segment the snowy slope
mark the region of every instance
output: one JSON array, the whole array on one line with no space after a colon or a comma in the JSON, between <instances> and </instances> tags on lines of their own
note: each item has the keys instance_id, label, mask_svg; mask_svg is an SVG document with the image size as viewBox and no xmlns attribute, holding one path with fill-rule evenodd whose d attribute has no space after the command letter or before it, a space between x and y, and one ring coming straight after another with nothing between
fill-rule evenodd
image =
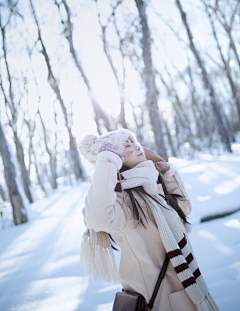
<instances>
[{"instance_id":1,"label":"snowy slope","mask_svg":"<svg viewBox=\"0 0 240 311\"><path fill-rule=\"evenodd\" d=\"M214 155L197 153L195 159L191 160L174 158L170 158L169 162L174 164L178 170L184 182L185 188L190 198L193 208L189 221L193 224L200 222L201 218L233 211L240 209L240 143L233 144L233 154Z\"/></svg>"},{"instance_id":2,"label":"snowy slope","mask_svg":"<svg viewBox=\"0 0 240 311\"><path fill-rule=\"evenodd\" d=\"M203 223L193 226L193 230L190 235L191 242L202 273L210 289L210 291L215 299L221 311L240 311L240 229L240 211L229 216Z\"/></svg>"}]
</instances>

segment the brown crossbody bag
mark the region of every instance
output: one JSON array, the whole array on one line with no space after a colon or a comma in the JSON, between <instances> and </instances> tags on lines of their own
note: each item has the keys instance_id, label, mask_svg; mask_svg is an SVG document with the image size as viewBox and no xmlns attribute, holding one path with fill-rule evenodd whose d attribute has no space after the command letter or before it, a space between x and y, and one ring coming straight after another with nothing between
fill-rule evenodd
<instances>
[{"instance_id":1,"label":"brown crossbody bag","mask_svg":"<svg viewBox=\"0 0 240 311\"><path fill-rule=\"evenodd\" d=\"M158 278L151 298L148 304L146 302L145 298L140 294L136 292L124 291L124 289L123 288L121 292L117 292L115 298L112 311L148 311L152 310L154 302L156 297L162 281L165 275L169 261L169 258L166 253L165 258L165 259ZM166 203L169 204L169 200L168 196L165 191L164 186L163 188L164 189ZM121 177L119 172L118 170L120 183L121 183ZM121 186L122 188L122 183Z\"/></svg>"}]
</instances>

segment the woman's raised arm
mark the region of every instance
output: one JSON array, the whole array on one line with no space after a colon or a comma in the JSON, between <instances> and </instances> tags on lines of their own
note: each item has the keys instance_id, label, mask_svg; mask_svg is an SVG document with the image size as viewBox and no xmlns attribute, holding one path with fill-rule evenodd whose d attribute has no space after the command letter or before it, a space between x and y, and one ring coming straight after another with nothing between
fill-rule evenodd
<instances>
[{"instance_id":1,"label":"woman's raised arm","mask_svg":"<svg viewBox=\"0 0 240 311\"><path fill-rule=\"evenodd\" d=\"M117 200L117 196L114 190L117 182L117 171L122 165L122 156L124 159L132 153L119 154L108 148L107 149L105 144L98 155L93 176L92 184L85 199L85 206L82 212L87 227L97 232L102 230L113 234L113 231L120 230L125 227L126 221L125 216L122 208Z\"/></svg>"}]
</instances>

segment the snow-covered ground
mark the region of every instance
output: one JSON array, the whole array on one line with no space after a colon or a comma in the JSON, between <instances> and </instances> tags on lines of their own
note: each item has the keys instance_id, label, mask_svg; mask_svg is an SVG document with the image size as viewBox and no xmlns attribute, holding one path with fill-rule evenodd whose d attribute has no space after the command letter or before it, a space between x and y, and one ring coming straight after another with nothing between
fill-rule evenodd
<instances>
[{"instance_id":1,"label":"snow-covered ground","mask_svg":"<svg viewBox=\"0 0 240 311\"><path fill-rule=\"evenodd\" d=\"M192 212L189 216L189 219L192 224L200 223L201 218L233 211L240 209L240 143L233 145L233 153L231 154L213 155L200 153L195 155L195 159L191 160L175 158L170 158L169 162L174 164L178 169L184 182L185 188L190 198L193 208Z\"/></svg>"},{"instance_id":2,"label":"snow-covered ground","mask_svg":"<svg viewBox=\"0 0 240 311\"><path fill-rule=\"evenodd\" d=\"M121 290L121 283L111 284L103 282L94 283L89 276L85 275L84 270L79 264L79 253L81 236L85 229L81 215L84 199L90 183L86 182L74 188L56 192L47 198L36 201L28 207L29 222L18 226L11 226L9 215L5 212L2 224L5 228L0 231L0 311L94 311L110 311L116 291ZM205 154L199 154L194 160L180 159L169 159L179 170L192 203L193 209L189 219L194 225L190 237L201 271L206 280L212 294L219 306L221 311L240 311L240 211L229 216L203 223L199 223L200 219L207 216L230 211L240 208L240 146L235 143L233 155L212 156ZM116 255L118 262L121 254L117 251Z\"/></svg>"}]
</instances>

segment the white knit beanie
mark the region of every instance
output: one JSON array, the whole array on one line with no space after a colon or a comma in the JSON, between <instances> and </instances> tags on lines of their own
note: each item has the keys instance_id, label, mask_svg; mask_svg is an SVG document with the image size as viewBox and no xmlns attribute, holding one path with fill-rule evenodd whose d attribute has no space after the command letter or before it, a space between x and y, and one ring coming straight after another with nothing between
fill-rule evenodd
<instances>
[{"instance_id":1,"label":"white knit beanie","mask_svg":"<svg viewBox=\"0 0 240 311\"><path fill-rule=\"evenodd\" d=\"M112 144L121 154L124 150L124 147L125 143L128 138L131 138L134 143L140 145L135 136L134 133L126 129L120 129L118 130L109 132L100 136L91 135L91 134L84 137L84 139L79 142L79 150L80 154L84 156L92 165L96 164L97 157L99 153L99 150L104 143L108 143Z\"/></svg>"}]
</instances>

